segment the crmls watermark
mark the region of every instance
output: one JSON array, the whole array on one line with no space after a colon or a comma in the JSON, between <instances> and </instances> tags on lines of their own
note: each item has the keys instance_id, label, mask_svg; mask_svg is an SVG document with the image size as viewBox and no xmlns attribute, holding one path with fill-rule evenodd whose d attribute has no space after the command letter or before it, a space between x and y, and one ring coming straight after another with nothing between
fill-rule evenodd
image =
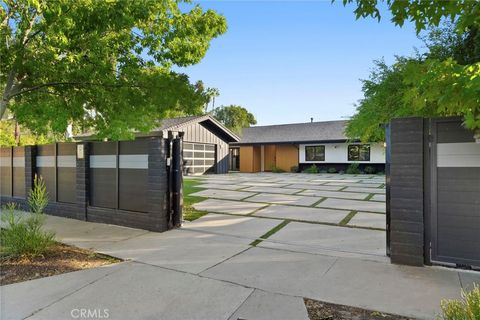
<instances>
[{"instance_id":1,"label":"crmls watermark","mask_svg":"<svg viewBox=\"0 0 480 320\"><path fill-rule=\"evenodd\" d=\"M98 308L94 309L86 308L76 308L71 310L70 314L73 319L107 319L110 317L110 313L109 309L102 309Z\"/></svg>"}]
</instances>

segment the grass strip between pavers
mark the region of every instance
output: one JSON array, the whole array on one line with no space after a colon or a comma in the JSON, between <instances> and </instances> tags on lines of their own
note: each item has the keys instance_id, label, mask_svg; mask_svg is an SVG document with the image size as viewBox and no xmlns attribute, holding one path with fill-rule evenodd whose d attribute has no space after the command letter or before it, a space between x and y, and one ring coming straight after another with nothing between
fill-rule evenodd
<instances>
[{"instance_id":1,"label":"grass strip between pavers","mask_svg":"<svg viewBox=\"0 0 480 320\"><path fill-rule=\"evenodd\" d=\"M365 199L362 200L366 201L370 200L376 195L374 193L370 193Z\"/></svg>"},{"instance_id":2,"label":"grass strip between pavers","mask_svg":"<svg viewBox=\"0 0 480 320\"><path fill-rule=\"evenodd\" d=\"M251 243L249 244L252 246L256 246L264 240L267 239L274 234L280 230L284 227L289 223L290 223L290 220L284 220L279 224L257 239Z\"/></svg>"},{"instance_id":3,"label":"grass strip between pavers","mask_svg":"<svg viewBox=\"0 0 480 320\"><path fill-rule=\"evenodd\" d=\"M185 179L183 183L183 218L188 221L192 221L197 219L207 214L207 211L203 211L197 210L193 208L193 204L200 202L207 199L206 197L193 196L190 194L201 191L206 189L197 187L197 185L202 184L203 181L192 179Z\"/></svg>"},{"instance_id":4,"label":"grass strip between pavers","mask_svg":"<svg viewBox=\"0 0 480 320\"><path fill-rule=\"evenodd\" d=\"M339 223L340 226L346 226L349 222L358 212L359 211L352 211L343 219Z\"/></svg>"}]
</instances>

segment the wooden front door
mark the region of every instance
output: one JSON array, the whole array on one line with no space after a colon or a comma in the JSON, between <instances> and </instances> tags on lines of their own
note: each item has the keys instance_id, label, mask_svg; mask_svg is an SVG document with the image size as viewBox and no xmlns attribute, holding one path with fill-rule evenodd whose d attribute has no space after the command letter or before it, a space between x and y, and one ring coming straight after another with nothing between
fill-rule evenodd
<instances>
[{"instance_id":1,"label":"wooden front door","mask_svg":"<svg viewBox=\"0 0 480 320\"><path fill-rule=\"evenodd\" d=\"M265 145L264 148L264 171L271 171L272 167L276 166L276 146L274 145Z\"/></svg>"}]
</instances>

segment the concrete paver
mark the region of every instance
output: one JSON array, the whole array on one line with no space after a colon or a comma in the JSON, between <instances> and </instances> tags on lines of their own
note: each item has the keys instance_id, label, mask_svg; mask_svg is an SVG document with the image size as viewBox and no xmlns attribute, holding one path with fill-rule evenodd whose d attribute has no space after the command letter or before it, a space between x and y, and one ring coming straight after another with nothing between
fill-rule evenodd
<instances>
[{"instance_id":1,"label":"concrete paver","mask_svg":"<svg viewBox=\"0 0 480 320\"><path fill-rule=\"evenodd\" d=\"M386 229L386 216L383 214L364 212L359 212L355 214L355 215L348 223L348 225L373 228Z\"/></svg>"},{"instance_id":2,"label":"concrete paver","mask_svg":"<svg viewBox=\"0 0 480 320\"><path fill-rule=\"evenodd\" d=\"M229 319L230 320L246 319L251 320L269 320L273 319L278 320L308 320L309 318L305 305L302 298L278 294L271 293L259 290L255 290L242 305Z\"/></svg>"},{"instance_id":3,"label":"concrete paver","mask_svg":"<svg viewBox=\"0 0 480 320\"><path fill-rule=\"evenodd\" d=\"M309 184L303 183L299 183L301 184L292 184L285 187L286 188L300 189L311 190L320 190L333 191L337 191L343 188L342 186L331 186L315 184L313 183Z\"/></svg>"},{"instance_id":4,"label":"concrete paver","mask_svg":"<svg viewBox=\"0 0 480 320\"><path fill-rule=\"evenodd\" d=\"M241 191L225 190L210 189L206 189L201 191L190 194L193 196L205 197L210 198L215 198L233 200L240 200L246 198L255 194L255 193Z\"/></svg>"},{"instance_id":5,"label":"concrete paver","mask_svg":"<svg viewBox=\"0 0 480 320\"><path fill-rule=\"evenodd\" d=\"M204 216L192 222L186 222L183 227L184 230L197 231L249 238L252 241L266 233L280 223L281 221L270 219L263 219L254 217L236 216L217 214L212 213Z\"/></svg>"},{"instance_id":6,"label":"concrete paver","mask_svg":"<svg viewBox=\"0 0 480 320\"><path fill-rule=\"evenodd\" d=\"M355 192L368 193L381 194L385 194L385 192L386 192L384 188L374 188L356 187L348 187L341 191L345 191L350 192L348 191Z\"/></svg>"},{"instance_id":7,"label":"concrete paver","mask_svg":"<svg viewBox=\"0 0 480 320\"><path fill-rule=\"evenodd\" d=\"M325 197L329 198L330 197L335 198L354 199L359 200L363 200L370 194L364 193L349 192L337 191L330 191L310 190L306 190L299 193L297 194L300 195L305 195L312 196Z\"/></svg>"},{"instance_id":8,"label":"concrete paver","mask_svg":"<svg viewBox=\"0 0 480 320\"><path fill-rule=\"evenodd\" d=\"M96 309L103 313L106 308L110 319L163 319L167 320L194 319L227 319L245 300L252 293L252 289L224 282L218 281L138 263L129 263L122 266L122 270L105 277L51 305L34 314L30 319L72 319L72 310L80 308Z\"/></svg>"},{"instance_id":9,"label":"concrete paver","mask_svg":"<svg viewBox=\"0 0 480 320\"><path fill-rule=\"evenodd\" d=\"M385 202L386 200L386 195L382 194L376 194L369 200L374 201L378 201Z\"/></svg>"},{"instance_id":10,"label":"concrete paver","mask_svg":"<svg viewBox=\"0 0 480 320\"><path fill-rule=\"evenodd\" d=\"M302 191L302 189L287 188L273 187L260 187L252 186L254 187L250 187L243 189L242 190L242 191L246 191L262 193L266 193L285 194L293 194Z\"/></svg>"},{"instance_id":11,"label":"concrete paver","mask_svg":"<svg viewBox=\"0 0 480 320\"><path fill-rule=\"evenodd\" d=\"M307 196L288 195L270 194L258 194L258 195L248 198L248 201L254 202L271 203L289 205L308 206L312 205L321 199L319 196L319 198Z\"/></svg>"},{"instance_id":12,"label":"concrete paver","mask_svg":"<svg viewBox=\"0 0 480 320\"><path fill-rule=\"evenodd\" d=\"M355 257L372 260L381 261L386 261L385 232L381 231L315 224L292 222L268 238L268 241L261 242L258 246L278 249L282 249L300 252L346 257Z\"/></svg>"},{"instance_id":13,"label":"concrete paver","mask_svg":"<svg viewBox=\"0 0 480 320\"><path fill-rule=\"evenodd\" d=\"M342 220L348 215L349 211L316 208L310 207L284 206L286 205L271 205L267 207L258 211L253 214L254 216L258 216L274 218L278 218L296 220L301 220L315 222L334 223L338 223Z\"/></svg>"},{"instance_id":14,"label":"concrete paver","mask_svg":"<svg viewBox=\"0 0 480 320\"><path fill-rule=\"evenodd\" d=\"M195 209L204 211L224 213L244 215L252 213L254 211L267 206L267 204L254 203L250 202L240 201L234 201L214 199L208 199L201 202L195 203L193 206Z\"/></svg>"},{"instance_id":15,"label":"concrete paver","mask_svg":"<svg viewBox=\"0 0 480 320\"><path fill-rule=\"evenodd\" d=\"M386 208L385 203L372 201L351 200L341 199L327 198L327 199L318 204L317 207L332 208L348 210L353 210L362 211L373 212L386 213Z\"/></svg>"},{"instance_id":16,"label":"concrete paver","mask_svg":"<svg viewBox=\"0 0 480 320\"><path fill-rule=\"evenodd\" d=\"M240 189L245 186L241 186L236 184L219 184L213 183L208 182L208 183L201 184L194 186L197 188L208 189L212 189L231 190L236 190Z\"/></svg>"}]
</instances>

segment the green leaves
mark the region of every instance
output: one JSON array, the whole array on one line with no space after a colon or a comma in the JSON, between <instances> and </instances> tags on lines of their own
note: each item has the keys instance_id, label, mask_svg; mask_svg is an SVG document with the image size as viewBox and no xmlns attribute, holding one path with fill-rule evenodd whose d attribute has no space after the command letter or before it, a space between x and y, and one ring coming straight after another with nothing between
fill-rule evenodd
<instances>
[{"instance_id":1,"label":"green leaves","mask_svg":"<svg viewBox=\"0 0 480 320\"><path fill-rule=\"evenodd\" d=\"M63 133L69 123L98 133L100 137L117 138L131 137L133 130L147 131L162 117L169 113L199 114L207 99L205 92L191 84L187 76L170 71L173 65L186 66L197 63L204 57L211 40L227 31L225 18L211 10L205 11L195 5L191 10L179 9L179 1L169 0L158 1L142 0L133 1L125 0L99 1L83 0L33 1L21 0L6 3L6 8L0 8L2 22L0 32L3 40L0 49L0 84L6 102L2 101L1 115L7 105L19 122L37 133L52 132Z\"/></svg>"},{"instance_id":2,"label":"green leaves","mask_svg":"<svg viewBox=\"0 0 480 320\"><path fill-rule=\"evenodd\" d=\"M256 124L257 122L253 114L252 114L246 109L240 106L232 105L227 106L223 106L213 110L213 116L224 124L226 127L239 134L241 133L242 128L249 127Z\"/></svg>"}]
</instances>

